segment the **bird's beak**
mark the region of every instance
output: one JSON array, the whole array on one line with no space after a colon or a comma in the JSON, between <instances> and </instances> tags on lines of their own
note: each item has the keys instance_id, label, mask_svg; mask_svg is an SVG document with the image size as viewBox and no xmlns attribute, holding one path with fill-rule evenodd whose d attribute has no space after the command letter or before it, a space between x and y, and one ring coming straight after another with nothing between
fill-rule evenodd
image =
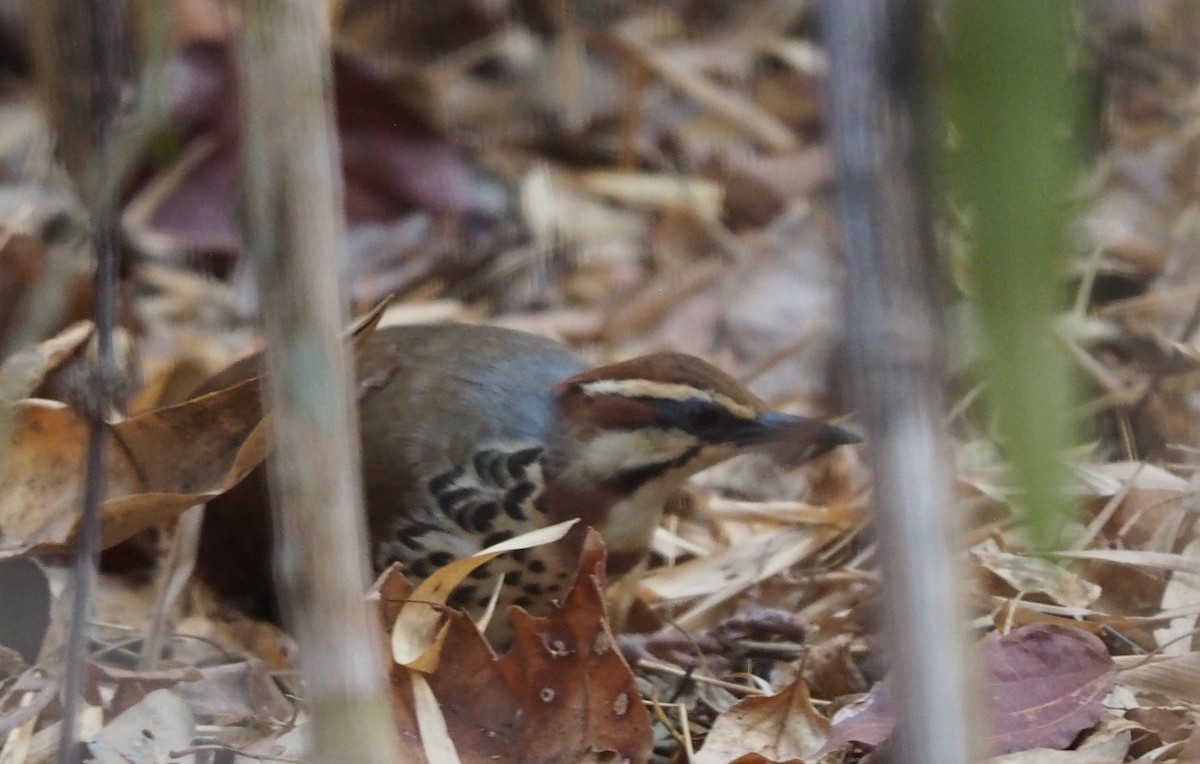
<instances>
[{"instance_id":1,"label":"bird's beak","mask_svg":"<svg viewBox=\"0 0 1200 764\"><path fill-rule=\"evenodd\" d=\"M735 440L736 444L748 446L774 444L787 445L789 453L794 446L803 450L802 458L807 459L821 455L838 446L862 442L862 438L853 432L817 419L774 412L766 412L758 417L753 423L749 423L745 429Z\"/></svg>"}]
</instances>

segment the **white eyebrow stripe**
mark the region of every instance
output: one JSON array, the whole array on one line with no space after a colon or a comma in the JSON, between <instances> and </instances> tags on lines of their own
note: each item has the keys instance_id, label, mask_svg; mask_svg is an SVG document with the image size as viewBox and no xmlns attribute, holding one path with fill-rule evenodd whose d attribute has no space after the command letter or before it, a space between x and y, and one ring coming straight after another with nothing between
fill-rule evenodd
<instances>
[{"instance_id":1,"label":"white eyebrow stripe","mask_svg":"<svg viewBox=\"0 0 1200 764\"><path fill-rule=\"evenodd\" d=\"M684 384L659 382L639 379L625 379L619 380L605 379L582 383L578 388L587 396L606 395L617 395L636 398L655 398L680 401L692 399L701 399L717 404L739 418L753 421L758 415L754 409L723 394L704 390Z\"/></svg>"}]
</instances>

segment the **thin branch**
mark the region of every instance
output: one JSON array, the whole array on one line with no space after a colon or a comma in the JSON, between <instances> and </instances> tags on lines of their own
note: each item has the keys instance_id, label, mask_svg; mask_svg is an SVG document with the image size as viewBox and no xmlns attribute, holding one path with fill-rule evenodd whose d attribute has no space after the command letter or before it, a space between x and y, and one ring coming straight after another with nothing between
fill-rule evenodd
<instances>
[{"instance_id":1,"label":"thin branch","mask_svg":"<svg viewBox=\"0 0 1200 764\"><path fill-rule=\"evenodd\" d=\"M92 380L92 396L88 404L89 438L80 535L76 551L74 587L67 647L64 685L60 699L63 706L60 742L57 759L60 764L69 764L76 745L78 709L82 699L92 599L99 553L100 523L99 506L105 491L106 442L108 438L107 417L113 407L120 372L116 362L113 337L116 318L116 294L119 266L117 241L115 200L110 196L93 198L92 218L94 247L97 260L95 278L95 318L99 365ZM103 157L108 147L120 97L120 72L118 61L122 23L119 0L94 0L88 4L92 71L90 98L92 157Z\"/></svg>"}]
</instances>

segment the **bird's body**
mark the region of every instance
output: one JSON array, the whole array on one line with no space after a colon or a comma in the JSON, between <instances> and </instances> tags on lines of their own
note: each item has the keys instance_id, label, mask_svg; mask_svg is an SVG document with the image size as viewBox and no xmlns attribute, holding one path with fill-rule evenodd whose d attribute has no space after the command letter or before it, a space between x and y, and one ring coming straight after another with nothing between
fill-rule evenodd
<instances>
[{"instance_id":1,"label":"bird's body","mask_svg":"<svg viewBox=\"0 0 1200 764\"><path fill-rule=\"evenodd\" d=\"M711 365L689 356L662 354L595 369L562 345L533 335L498 328L458 325L388 327L375 332L357 352L358 401L363 452L363 481L372 563L378 569L397 561L418 580L450 561L533 529L576 517L583 521L555 545L507 554L482 567L456 591L452 603L474 612L485 606L501 573L505 577L498 605L515 604L537 612L565 594L587 526L599 529L609 550L609 571L619 575L645 556L665 502L692 473L787 431L810 440L820 452L853 438L848 433L814 421L768 413L757 399ZM270 563L271 528L261 469L209 506L201 539L197 572L218 594L254 614L275 616ZM217 376L204 387L219 389L256 374L256 359L247 359Z\"/></svg>"}]
</instances>

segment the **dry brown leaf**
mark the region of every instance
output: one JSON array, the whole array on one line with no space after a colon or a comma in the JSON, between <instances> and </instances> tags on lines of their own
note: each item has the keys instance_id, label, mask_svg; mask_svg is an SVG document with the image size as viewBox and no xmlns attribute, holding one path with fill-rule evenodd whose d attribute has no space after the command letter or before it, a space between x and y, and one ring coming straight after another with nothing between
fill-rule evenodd
<instances>
[{"instance_id":1,"label":"dry brown leaf","mask_svg":"<svg viewBox=\"0 0 1200 764\"><path fill-rule=\"evenodd\" d=\"M646 602L653 603L695 597L699 598L684 612L675 617L674 625L692 630L711 624L717 607L735 597L756 583L770 578L813 555L842 532L826 525L807 528L787 528L756 534L718 552L675 566L652 571L639 585L639 594Z\"/></svg>"},{"instance_id":2,"label":"dry brown leaf","mask_svg":"<svg viewBox=\"0 0 1200 764\"><path fill-rule=\"evenodd\" d=\"M1096 728L1085 733L1085 737L1075 750L1065 751L1046 748L1040 748L998 756L988 760L988 764L1073 764L1118 764L1125 761L1134 735L1142 736L1143 730L1138 724L1110 715L1103 718Z\"/></svg>"},{"instance_id":3,"label":"dry brown leaf","mask_svg":"<svg viewBox=\"0 0 1200 764\"><path fill-rule=\"evenodd\" d=\"M830 731L830 724L812 705L807 685L799 679L782 692L771 696L745 698L719 716L694 761L698 764L722 764L747 752L766 757L772 761L808 760L822 750Z\"/></svg>"},{"instance_id":4,"label":"dry brown leaf","mask_svg":"<svg viewBox=\"0 0 1200 764\"><path fill-rule=\"evenodd\" d=\"M0 225L0 309L0 353L14 350L17 344L41 339L40 332L48 333L93 316L94 294L91 276L91 260L86 257L74 257L47 247L43 240L18 229L20 215L13 217L11 207L4 205L3 221ZM38 315L51 305L45 303L62 299L62 306L53 310L53 315ZM17 187L10 178L3 184L6 195ZM49 221L27 220L35 228ZM6 95L3 105L6 111L13 104ZM0 152L4 141L0 140Z\"/></svg>"},{"instance_id":5,"label":"dry brown leaf","mask_svg":"<svg viewBox=\"0 0 1200 764\"><path fill-rule=\"evenodd\" d=\"M257 377L175 405L139 414L111 425L107 430L111 439L106 466L106 497L101 506L104 549L231 489L264 459L266 445ZM71 548L78 519L78 508L84 480L84 457L89 437L86 419L66 406L52 401L25 400L15 404L9 451L0 468L0 557L17 555L32 549L45 552L64 552ZM386 299L348 328L347 335L357 346L373 330L387 305Z\"/></svg>"},{"instance_id":6,"label":"dry brown leaf","mask_svg":"<svg viewBox=\"0 0 1200 764\"><path fill-rule=\"evenodd\" d=\"M112 439L107 467L107 497L102 505L103 543L106 548L235 486L264 456L257 379L237 386L180 404L127 419L109 428ZM65 551L73 541L82 489L84 456L88 438L87 421L66 406L50 402L26 401L16 407L12 444L0 471L0 556L11 556L35 548L44 551Z\"/></svg>"},{"instance_id":7,"label":"dry brown leaf","mask_svg":"<svg viewBox=\"0 0 1200 764\"><path fill-rule=\"evenodd\" d=\"M833 719L828 736L820 753L837 749L852 742L872 749L889 738L894 727L895 720L891 697L890 683L885 680L878 683L860 700L839 710Z\"/></svg>"},{"instance_id":8,"label":"dry brown leaf","mask_svg":"<svg viewBox=\"0 0 1200 764\"><path fill-rule=\"evenodd\" d=\"M990 747L1002 754L1037 748L1066 748L1080 732L1096 723L1104 712L1102 701L1112 687L1114 666L1103 643L1097 637L1079 629L1052 624L1033 624L1016 630L987 646L985 664L992 715L992 733L987 739ZM896 715L887 681L881 682L861 704L835 718L824 750L831 750L851 741L873 747L889 738Z\"/></svg>"},{"instance_id":9,"label":"dry brown leaf","mask_svg":"<svg viewBox=\"0 0 1200 764\"><path fill-rule=\"evenodd\" d=\"M1122 667L1116 678L1118 685L1140 693L1147 693L1165 698L1170 702L1200 703L1200 653L1193 652L1185 655L1148 660L1141 656L1124 656L1116 659L1117 665Z\"/></svg>"},{"instance_id":10,"label":"dry brown leaf","mask_svg":"<svg viewBox=\"0 0 1200 764\"><path fill-rule=\"evenodd\" d=\"M1190 615L1172 619L1166 627L1154 631L1155 640L1165 655L1183 655L1192 652L1198 615ZM1182 571L1174 571L1164 590L1160 606L1165 612L1200 602L1200 576ZM1195 559L1200 557L1200 537L1192 539L1181 552L1183 556Z\"/></svg>"},{"instance_id":11,"label":"dry brown leaf","mask_svg":"<svg viewBox=\"0 0 1200 764\"><path fill-rule=\"evenodd\" d=\"M256 658L232 663L204 666L198 669L195 680L175 687L174 692L187 702L189 708L200 720L228 725L267 721L278 724L283 724L293 718L297 711L294 703L285 697L265 664Z\"/></svg>"},{"instance_id":12,"label":"dry brown leaf","mask_svg":"<svg viewBox=\"0 0 1200 764\"><path fill-rule=\"evenodd\" d=\"M1086 550L1053 552L1053 556L1074 559L1093 560L1146 568L1154 570L1179 571L1193 575L1200 575L1200 560L1180 554L1146 551L1134 549L1096 549Z\"/></svg>"},{"instance_id":13,"label":"dry brown leaf","mask_svg":"<svg viewBox=\"0 0 1200 764\"><path fill-rule=\"evenodd\" d=\"M393 661L402 666L418 671L428 673L436 670L440 659L440 649L449 624L442 622L442 613L447 600L455 588L473 571L504 553L549 544L562 539L576 522L577 518L565 522L531 531L486 548L469 557L458 559L439 569L422 581L412 593L409 601L402 604L392 629L391 653ZM487 624L482 623L479 628L485 632Z\"/></svg>"},{"instance_id":14,"label":"dry brown leaf","mask_svg":"<svg viewBox=\"0 0 1200 764\"><path fill-rule=\"evenodd\" d=\"M28 348L20 350L7 357L0 366L0 402L15 402L30 396L52 372L81 351L94 334L94 325L87 320L69 326L53 337Z\"/></svg>"},{"instance_id":15,"label":"dry brown leaf","mask_svg":"<svg viewBox=\"0 0 1200 764\"><path fill-rule=\"evenodd\" d=\"M457 755L465 764L483 764L498 761L519 761L525 764L594 760L605 751L617 751L617 761L646 762L650 749L649 717L603 617L603 546L593 531L585 544L576 581L561 607L544 618L533 618L517 608L510 608L516 639L511 651L498 660L468 617L456 611L446 610L441 649L444 658L426 680L439 703ZM431 761L420 746L418 715L413 705L412 671L395 665L392 672L396 724L414 751L414 761ZM411 593L395 567L376 584L384 623Z\"/></svg>"},{"instance_id":16,"label":"dry brown leaf","mask_svg":"<svg viewBox=\"0 0 1200 764\"><path fill-rule=\"evenodd\" d=\"M994 757L988 760L987 764L1120 764L1125 761L1130 742L1130 735L1127 731L1123 739L1115 739L1110 745L1098 750L1093 749L1068 751L1049 749L1035 749Z\"/></svg>"},{"instance_id":17,"label":"dry brown leaf","mask_svg":"<svg viewBox=\"0 0 1200 764\"><path fill-rule=\"evenodd\" d=\"M1044 594L1057 603L1070 607L1087 607L1096 601L1102 592L1099 586L1064 568L1045 559L1003 552L995 540L988 539L971 549L972 553L983 567L1002 579L1019 594Z\"/></svg>"},{"instance_id":18,"label":"dry brown leaf","mask_svg":"<svg viewBox=\"0 0 1200 764\"><path fill-rule=\"evenodd\" d=\"M162 257L181 257L194 251L225 255L227 261L241 250L241 235L235 198L240 146L239 108L231 47L223 40L187 43L174 60L171 116L174 128L191 139L174 163L149 178L126 207L121 224L139 248ZM385 222L415 209L454 214L480 211L495 203L484 183L471 174L459 146L431 126L428 120L397 96L397 90L372 67L338 49L333 54L333 92L345 183L343 202L350 223Z\"/></svg>"},{"instance_id":19,"label":"dry brown leaf","mask_svg":"<svg viewBox=\"0 0 1200 764\"><path fill-rule=\"evenodd\" d=\"M576 579L561 608L544 618L534 618L521 611L511 609L516 637L513 649L498 662L510 689L525 714L519 760L531 764L564 760L570 751L580 756L589 752L615 751L624 759L636 763L648 760L650 749L650 721L627 666L604 619L604 549L598 533L590 530L581 555Z\"/></svg>"}]
</instances>

